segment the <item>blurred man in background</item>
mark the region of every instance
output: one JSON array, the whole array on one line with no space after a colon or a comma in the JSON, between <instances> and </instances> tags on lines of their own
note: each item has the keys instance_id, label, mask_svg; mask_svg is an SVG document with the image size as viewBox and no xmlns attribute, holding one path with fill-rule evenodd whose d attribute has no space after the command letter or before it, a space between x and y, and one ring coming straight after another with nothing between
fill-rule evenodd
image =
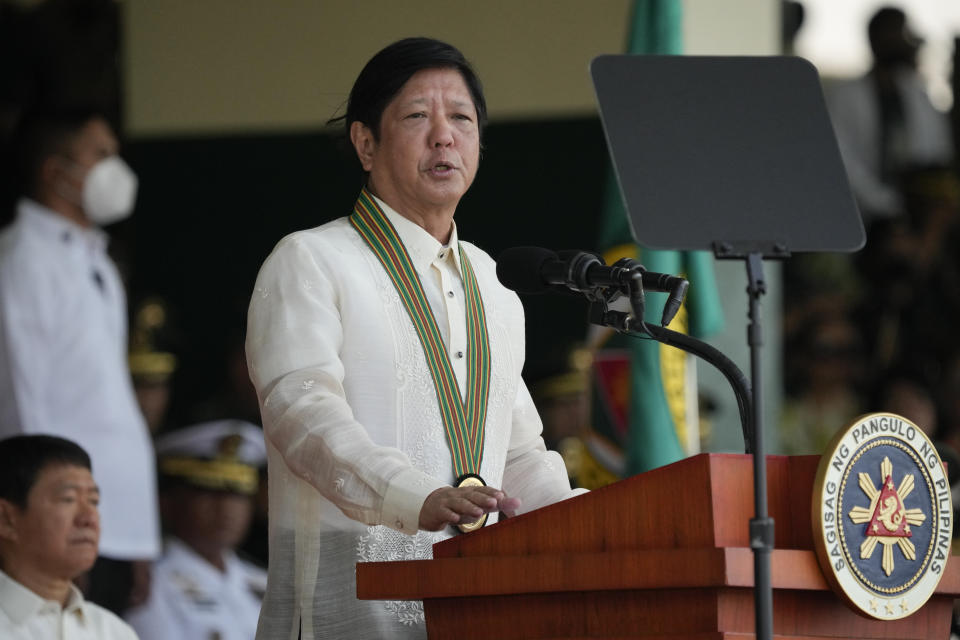
<instances>
[{"instance_id":1,"label":"blurred man in background","mask_svg":"<svg viewBox=\"0 0 960 640\"><path fill-rule=\"evenodd\" d=\"M923 41L912 29L903 10L884 6L871 17L867 30L874 60L872 69L861 78L846 82L827 92L828 104L844 163L867 230L867 246L854 258L862 293L856 314L872 370L885 370L901 359L921 355L936 368L941 360L960 349L954 325L960 306L954 294L960 274L960 263L951 249L960 233L957 223L960 206L960 187L952 165L955 156L948 117L933 107L917 67L917 53Z\"/></svg>"},{"instance_id":2,"label":"blurred man in background","mask_svg":"<svg viewBox=\"0 0 960 640\"><path fill-rule=\"evenodd\" d=\"M86 580L88 598L118 612L144 596L149 583L148 562L160 551L153 452L145 423L135 400L127 364L127 312L125 294L117 269L106 253L107 237L99 227L120 220L132 212L137 185L136 177L118 155L118 141L106 119L90 111L31 113L21 122L14 145L20 195L15 220L0 236L0 398L0 436L45 432L65 436L81 444L97 462L97 482L103 495L101 557Z\"/></svg>"},{"instance_id":3,"label":"blurred man in background","mask_svg":"<svg viewBox=\"0 0 960 640\"><path fill-rule=\"evenodd\" d=\"M156 444L160 477L161 512L165 530L169 533L163 554L154 567L150 596L145 604L127 612L126 619L136 629L142 640L210 640L252 640L255 635L262 597L266 587L266 571L238 557L235 551L249 529L253 512L253 496L257 493L259 468L267 462L262 430L252 424L237 420L221 420L173 431L159 438Z\"/></svg>"},{"instance_id":4,"label":"blurred man in background","mask_svg":"<svg viewBox=\"0 0 960 640\"><path fill-rule=\"evenodd\" d=\"M163 337L167 323L167 306L161 298L151 297L142 301L136 308L131 329L130 349L128 359L135 395L150 432L154 436L164 430L171 399L171 380L177 368L177 359L175 354L164 350Z\"/></svg>"},{"instance_id":5,"label":"blurred man in background","mask_svg":"<svg viewBox=\"0 0 960 640\"><path fill-rule=\"evenodd\" d=\"M850 181L867 226L874 220L895 217L906 213L900 186L903 173L918 167L950 165L954 154L948 118L933 107L917 68L917 53L924 40L911 30L904 12L898 8L883 7L870 18L867 31L874 64L865 76L838 85L827 94L829 109Z\"/></svg>"}]
</instances>

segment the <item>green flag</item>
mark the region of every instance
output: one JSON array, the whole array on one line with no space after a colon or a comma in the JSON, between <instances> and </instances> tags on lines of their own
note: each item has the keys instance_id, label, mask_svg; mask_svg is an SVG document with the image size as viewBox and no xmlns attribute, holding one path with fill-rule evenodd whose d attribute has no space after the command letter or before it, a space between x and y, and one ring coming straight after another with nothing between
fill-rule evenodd
<instances>
[{"instance_id":1,"label":"green flag","mask_svg":"<svg viewBox=\"0 0 960 640\"><path fill-rule=\"evenodd\" d=\"M613 438L625 440L627 474L635 474L682 459L687 454L681 443L698 437L698 427L688 408L690 359L684 352L652 341L614 336L598 349L596 363L596 397L598 410L593 414L597 429ZM691 282L686 301L668 328L700 337L722 330L723 317L713 271L713 258L708 252L687 252L641 249L634 244L618 185L611 168L608 175L604 208L601 214L599 245L608 264L622 257L638 258L649 271L684 275ZM634 54L680 54L682 47L682 13L680 0L635 0L627 52ZM658 324L667 293L647 293L645 321Z\"/></svg>"}]
</instances>

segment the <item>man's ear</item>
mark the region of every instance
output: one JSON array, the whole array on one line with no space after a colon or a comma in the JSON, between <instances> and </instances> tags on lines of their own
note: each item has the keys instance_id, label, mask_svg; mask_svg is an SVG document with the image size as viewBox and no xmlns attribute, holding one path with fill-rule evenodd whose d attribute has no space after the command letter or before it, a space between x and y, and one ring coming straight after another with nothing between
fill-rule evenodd
<instances>
[{"instance_id":1,"label":"man's ear","mask_svg":"<svg viewBox=\"0 0 960 640\"><path fill-rule=\"evenodd\" d=\"M0 499L0 540L4 540L12 542L17 542L18 538L17 529L17 524L21 512L20 508L15 505L11 502L5 499Z\"/></svg>"},{"instance_id":2,"label":"man's ear","mask_svg":"<svg viewBox=\"0 0 960 640\"><path fill-rule=\"evenodd\" d=\"M376 142L374 138L372 130L362 123L358 121L354 121L351 125L350 130L350 138L364 171L370 172L373 165L373 158L376 147Z\"/></svg>"}]
</instances>

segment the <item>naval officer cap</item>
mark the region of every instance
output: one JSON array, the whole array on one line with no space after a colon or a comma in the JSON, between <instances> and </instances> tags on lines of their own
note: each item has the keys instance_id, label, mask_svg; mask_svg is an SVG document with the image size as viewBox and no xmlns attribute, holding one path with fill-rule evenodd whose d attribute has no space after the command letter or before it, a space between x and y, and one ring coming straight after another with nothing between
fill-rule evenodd
<instances>
[{"instance_id":1,"label":"naval officer cap","mask_svg":"<svg viewBox=\"0 0 960 640\"><path fill-rule=\"evenodd\" d=\"M173 431L158 438L155 444L158 460L158 467L162 485L180 484L209 490L224 491L250 495L257 493L259 477L259 468L266 463L266 451L262 429L252 424L241 420L220 420L202 423Z\"/></svg>"}]
</instances>

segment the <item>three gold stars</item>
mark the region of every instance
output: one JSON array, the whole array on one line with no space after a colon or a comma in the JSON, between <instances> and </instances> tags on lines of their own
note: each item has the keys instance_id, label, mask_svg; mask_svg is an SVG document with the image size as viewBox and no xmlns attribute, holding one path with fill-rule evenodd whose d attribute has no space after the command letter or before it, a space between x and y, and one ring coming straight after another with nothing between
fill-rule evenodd
<instances>
[{"instance_id":1,"label":"three gold stars","mask_svg":"<svg viewBox=\"0 0 960 640\"><path fill-rule=\"evenodd\" d=\"M868 602L869 610L875 613L879 611L880 603L876 598L871 598ZM890 602L885 602L883 605L886 615L893 615L895 608L894 604ZM899 606L901 613L905 613L910 610L910 606L905 599L901 599Z\"/></svg>"}]
</instances>

